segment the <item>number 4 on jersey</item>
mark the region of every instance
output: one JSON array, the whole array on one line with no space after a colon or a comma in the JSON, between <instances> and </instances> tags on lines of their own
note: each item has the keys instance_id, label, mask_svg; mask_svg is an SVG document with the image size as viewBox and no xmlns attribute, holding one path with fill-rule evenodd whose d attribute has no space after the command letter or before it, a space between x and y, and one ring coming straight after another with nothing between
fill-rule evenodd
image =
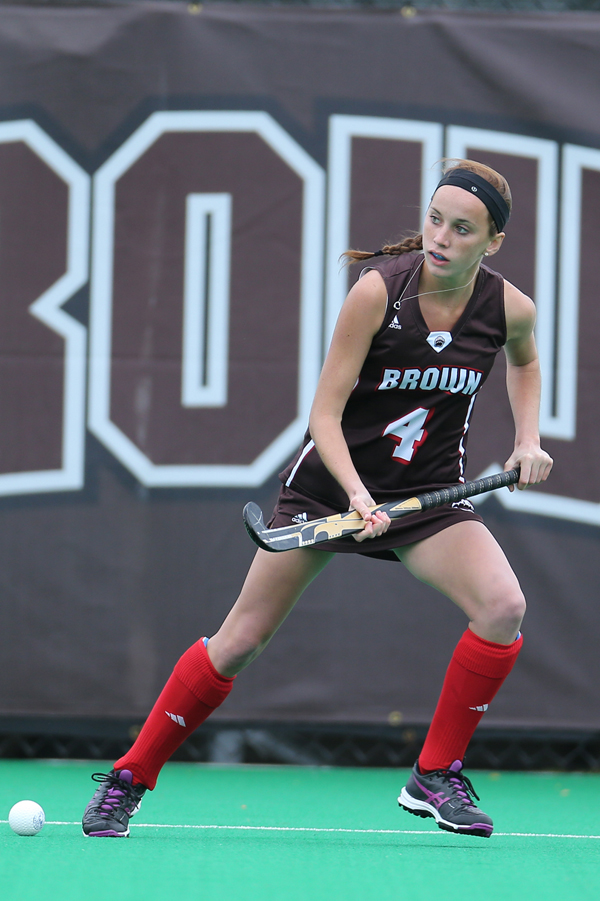
<instances>
[{"instance_id":1,"label":"number 4 on jersey","mask_svg":"<svg viewBox=\"0 0 600 901\"><path fill-rule=\"evenodd\" d=\"M392 454L393 459L406 464L410 462L419 446L424 442L427 436L427 432L424 428L426 421L434 411L423 408L417 408L401 418L390 423L383 432L383 436L389 435L394 440L398 442Z\"/></svg>"}]
</instances>

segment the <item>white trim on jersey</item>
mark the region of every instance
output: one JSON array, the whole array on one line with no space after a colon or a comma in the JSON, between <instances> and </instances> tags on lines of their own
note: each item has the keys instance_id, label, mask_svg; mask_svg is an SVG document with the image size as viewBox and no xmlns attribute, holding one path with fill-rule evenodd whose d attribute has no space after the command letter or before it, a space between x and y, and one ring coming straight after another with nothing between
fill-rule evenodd
<instances>
[{"instance_id":1,"label":"white trim on jersey","mask_svg":"<svg viewBox=\"0 0 600 901\"><path fill-rule=\"evenodd\" d=\"M297 471L304 459L307 455L315 446L314 442L312 439L305 447L302 452L298 460L292 470L288 479L285 484L286 487L289 487L295 476Z\"/></svg>"},{"instance_id":2,"label":"white trim on jersey","mask_svg":"<svg viewBox=\"0 0 600 901\"><path fill-rule=\"evenodd\" d=\"M459 443L459 464L460 474L459 481L464 482L464 461L465 453L464 440L470 425L470 418L475 400L477 396L477 391L473 396L469 405L463 429L463 435Z\"/></svg>"}]
</instances>

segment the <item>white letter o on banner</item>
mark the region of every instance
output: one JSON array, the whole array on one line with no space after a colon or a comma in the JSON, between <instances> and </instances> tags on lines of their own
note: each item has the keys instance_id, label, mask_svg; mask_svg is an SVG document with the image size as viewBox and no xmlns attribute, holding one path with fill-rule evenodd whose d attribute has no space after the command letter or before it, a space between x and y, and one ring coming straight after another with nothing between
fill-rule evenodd
<instances>
[{"instance_id":1,"label":"white letter o on banner","mask_svg":"<svg viewBox=\"0 0 600 901\"><path fill-rule=\"evenodd\" d=\"M260 484L295 451L304 433L321 363L324 179L322 169L266 112L191 112L155 112L100 169L94 179L93 266L91 285L89 424L93 433L146 486L247 486Z\"/></svg>"}]
</instances>

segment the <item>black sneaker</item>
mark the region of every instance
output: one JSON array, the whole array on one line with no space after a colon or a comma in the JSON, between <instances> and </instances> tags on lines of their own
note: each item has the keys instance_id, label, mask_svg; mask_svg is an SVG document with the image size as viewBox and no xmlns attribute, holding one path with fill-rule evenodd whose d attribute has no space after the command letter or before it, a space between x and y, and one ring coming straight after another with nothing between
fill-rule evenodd
<instances>
[{"instance_id":1,"label":"black sneaker","mask_svg":"<svg viewBox=\"0 0 600 901\"><path fill-rule=\"evenodd\" d=\"M457 759L449 768L422 775L416 762L408 783L402 790L398 802L401 807L410 813L422 817L433 817L441 829L461 834L488 837L493 833L493 821L489 816L474 805L472 797L479 800L470 781L462 772L463 764Z\"/></svg>"},{"instance_id":2,"label":"black sneaker","mask_svg":"<svg viewBox=\"0 0 600 901\"><path fill-rule=\"evenodd\" d=\"M113 770L109 774L96 773L92 775L92 779L100 784L86 808L83 816L82 825L84 835L95 837L129 837L129 819L139 810L146 787L140 784L133 786L133 775L129 770L123 769L118 773Z\"/></svg>"}]
</instances>

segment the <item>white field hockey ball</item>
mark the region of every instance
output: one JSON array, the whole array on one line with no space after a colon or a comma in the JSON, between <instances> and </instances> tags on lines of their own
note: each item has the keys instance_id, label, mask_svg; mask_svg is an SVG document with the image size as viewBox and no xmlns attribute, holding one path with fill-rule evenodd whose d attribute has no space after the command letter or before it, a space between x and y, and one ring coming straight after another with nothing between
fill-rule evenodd
<instances>
[{"instance_id":1,"label":"white field hockey ball","mask_svg":"<svg viewBox=\"0 0 600 901\"><path fill-rule=\"evenodd\" d=\"M11 809L8 816L9 825L16 834L23 836L32 836L37 834L43 827L45 820L45 815L41 806L36 802L29 800L23 800L16 803Z\"/></svg>"}]
</instances>

